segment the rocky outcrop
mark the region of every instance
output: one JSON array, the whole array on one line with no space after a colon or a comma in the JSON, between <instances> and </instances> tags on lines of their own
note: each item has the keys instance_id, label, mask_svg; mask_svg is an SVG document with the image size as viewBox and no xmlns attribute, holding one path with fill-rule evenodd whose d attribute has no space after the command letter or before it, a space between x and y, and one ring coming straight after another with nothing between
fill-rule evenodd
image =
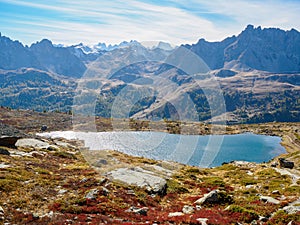
<instances>
[{"instance_id":1,"label":"rocky outcrop","mask_svg":"<svg viewBox=\"0 0 300 225\"><path fill-rule=\"evenodd\" d=\"M11 137L7 136L1 136L0 139L0 146L11 147L9 148L14 148L16 143L19 138L20 137L16 137L12 136Z\"/></svg>"},{"instance_id":2,"label":"rocky outcrop","mask_svg":"<svg viewBox=\"0 0 300 225\"><path fill-rule=\"evenodd\" d=\"M279 158L279 161L280 167L285 168L293 169L294 167L294 162L290 161L287 160L283 158Z\"/></svg>"},{"instance_id":3,"label":"rocky outcrop","mask_svg":"<svg viewBox=\"0 0 300 225\"><path fill-rule=\"evenodd\" d=\"M261 29L261 27L254 28L254 25L248 25L244 31L237 36L227 38L220 42L209 42L201 39L195 44L185 46L189 48L203 59L211 69L220 69L224 67L237 69L240 70L249 70L253 69L271 72L300 72L300 33L293 29L289 31L286 31L274 28L269 28Z\"/></svg>"},{"instance_id":4,"label":"rocky outcrop","mask_svg":"<svg viewBox=\"0 0 300 225\"><path fill-rule=\"evenodd\" d=\"M149 192L152 193L163 195L165 194L167 186L167 184L166 180L160 177L149 171L147 171L139 167L134 167L136 168L122 168L115 170L111 171L106 175L113 179L117 180L129 185L136 185L137 187L144 188Z\"/></svg>"}]
</instances>

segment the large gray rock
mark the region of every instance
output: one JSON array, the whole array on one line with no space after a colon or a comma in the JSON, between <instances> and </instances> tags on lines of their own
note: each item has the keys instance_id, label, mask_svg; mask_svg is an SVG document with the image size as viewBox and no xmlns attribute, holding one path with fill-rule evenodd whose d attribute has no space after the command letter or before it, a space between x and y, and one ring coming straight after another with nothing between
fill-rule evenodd
<instances>
[{"instance_id":1,"label":"large gray rock","mask_svg":"<svg viewBox=\"0 0 300 225\"><path fill-rule=\"evenodd\" d=\"M29 147L43 149L47 149L50 145L46 142L41 141L41 140L30 138L22 138L24 139L19 139L16 143L15 145L18 147Z\"/></svg>"},{"instance_id":2,"label":"large gray rock","mask_svg":"<svg viewBox=\"0 0 300 225\"><path fill-rule=\"evenodd\" d=\"M167 184L166 180L160 177L149 171L147 171L139 167L134 167L136 168L122 168L115 170L112 171L107 174L110 177L115 180L118 180L126 184L130 185L134 185L141 188L146 188L147 191L151 193L157 193L162 195L165 194L166 188L167 188Z\"/></svg>"}]
</instances>

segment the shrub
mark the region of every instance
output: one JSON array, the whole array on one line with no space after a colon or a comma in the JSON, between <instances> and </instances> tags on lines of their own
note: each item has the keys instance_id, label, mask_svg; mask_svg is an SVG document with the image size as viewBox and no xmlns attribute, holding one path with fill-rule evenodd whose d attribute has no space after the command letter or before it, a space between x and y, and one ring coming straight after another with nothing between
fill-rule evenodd
<instances>
[{"instance_id":1,"label":"shrub","mask_svg":"<svg viewBox=\"0 0 300 225\"><path fill-rule=\"evenodd\" d=\"M167 182L167 191L168 195L170 193L179 193L177 194L185 193L189 192L185 187L176 181L172 179L169 179Z\"/></svg>"}]
</instances>

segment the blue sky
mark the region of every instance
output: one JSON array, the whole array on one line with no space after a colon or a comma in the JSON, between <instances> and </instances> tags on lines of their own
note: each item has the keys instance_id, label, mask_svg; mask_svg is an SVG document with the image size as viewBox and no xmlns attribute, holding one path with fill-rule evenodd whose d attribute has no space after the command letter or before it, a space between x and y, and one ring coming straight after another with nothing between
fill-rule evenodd
<instances>
[{"instance_id":1,"label":"blue sky","mask_svg":"<svg viewBox=\"0 0 300 225\"><path fill-rule=\"evenodd\" d=\"M234 0L230 1L220 0L128 0L124 1L118 0L53 0L49 1L33 0L0 0L0 32L4 35L28 45L44 38L48 38L58 45L58 43L69 45L82 42L91 45L100 42L115 44L125 40L152 41L165 41L175 45L183 43L195 43L198 39L203 38L212 41L220 41L226 37L238 34L249 24L265 27L277 27L287 30L294 28L300 31L300 0L269 0L265 1L251 0Z\"/></svg>"}]
</instances>

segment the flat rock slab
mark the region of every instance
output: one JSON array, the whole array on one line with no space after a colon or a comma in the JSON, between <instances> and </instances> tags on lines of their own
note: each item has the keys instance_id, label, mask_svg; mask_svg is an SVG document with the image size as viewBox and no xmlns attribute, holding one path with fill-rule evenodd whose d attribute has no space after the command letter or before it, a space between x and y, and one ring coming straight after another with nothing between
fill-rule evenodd
<instances>
[{"instance_id":1,"label":"flat rock slab","mask_svg":"<svg viewBox=\"0 0 300 225\"><path fill-rule=\"evenodd\" d=\"M27 138L22 138L24 139L19 139L16 143L15 145L18 147L30 147L44 149L48 148L50 145L48 143L41 141L37 139Z\"/></svg>"},{"instance_id":2,"label":"flat rock slab","mask_svg":"<svg viewBox=\"0 0 300 225\"><path fill-rule=\"evenodd\" d=\"M264 202L275 204L280 204L280 201L271 197L267 196L260 196L260 200Z\"/></svg>"},{"instance_id":3,"label":"flat rock slab","mask_svg":"<svg viewBox=\"0 0 300 225\"><path fill-rule=\"evenodd\" d=\"M112 171L107 174L110 177L115 180L121 181L123 183L130 185L134 185L141 188L144 188L151 193L165 194L167 184L166 180L160 177L149 171L143 169L139 167L134 167L136 168L122 168L115 170Z\"/></svg>"}]
</instances>

